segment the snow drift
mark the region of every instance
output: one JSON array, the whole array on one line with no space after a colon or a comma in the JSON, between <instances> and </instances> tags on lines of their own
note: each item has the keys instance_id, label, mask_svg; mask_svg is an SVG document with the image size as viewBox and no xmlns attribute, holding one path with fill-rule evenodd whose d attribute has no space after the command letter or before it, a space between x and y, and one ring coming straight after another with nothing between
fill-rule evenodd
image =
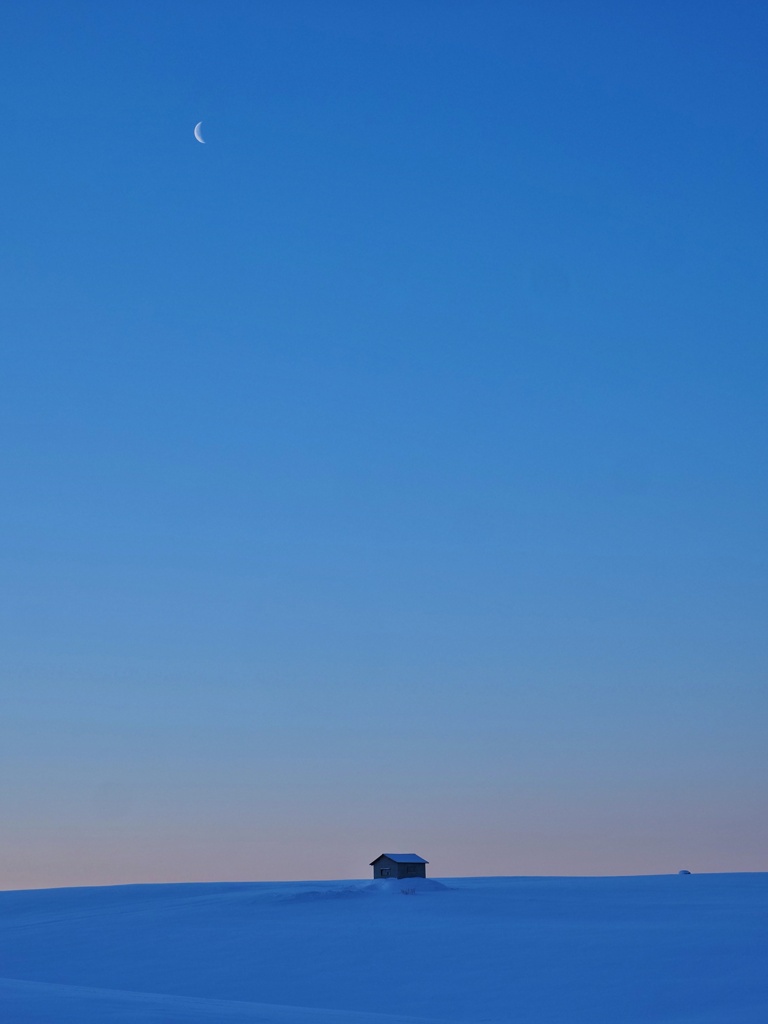
<instances>
[{"instance_id":1,"label":"snow drift","mask_svg":"<svg viewBox=\"0 0 768 1024\"><path fill-rule=\"evenodd\" d=\"M472 878L326 882L148 885L0 893L0 1021L15 1024L349 1024L424 1024L429 1021L495 1024L765 1024L768 1019L768 874L673 876L622 878Z\"/></svg>"}]
</instances>

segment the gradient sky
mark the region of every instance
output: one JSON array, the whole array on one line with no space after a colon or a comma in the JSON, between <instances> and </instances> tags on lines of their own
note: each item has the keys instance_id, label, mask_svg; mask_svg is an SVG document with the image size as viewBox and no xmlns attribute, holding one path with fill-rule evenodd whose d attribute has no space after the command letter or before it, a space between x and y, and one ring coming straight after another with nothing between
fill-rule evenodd
<instances>
[{"instance_id":1,"label":"gradient sky","mask_svg":"<svg viewBox=\"0 0 768 1024\"><path fill-rule=\"evenodd\" d=\"M159 880L361 877L382 850L418 851L436 874L584 874L767 869L767 652L768 10L762 3L370 0L5 1L0 19L0 326L0 633L0 888Z\"/></svg>"}]
</instances>

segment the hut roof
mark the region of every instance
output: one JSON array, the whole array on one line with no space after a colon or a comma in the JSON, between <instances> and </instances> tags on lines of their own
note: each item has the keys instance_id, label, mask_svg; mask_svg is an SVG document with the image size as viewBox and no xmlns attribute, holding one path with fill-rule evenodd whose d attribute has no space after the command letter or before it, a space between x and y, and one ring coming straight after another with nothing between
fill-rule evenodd
<instances>
[{"instance_id":1,"label":"hut roof","mask_svg":"<svg viewBox=\"0 0 768 1024\"><path fill-rule=\"evenodd\" d=\"M426 864L430 862L413 853L385 853L380 855L369 865L372 866L378 862L382 857L386 857L391 860L397 863L421 863Z\"/></svg>"}]
</instances>

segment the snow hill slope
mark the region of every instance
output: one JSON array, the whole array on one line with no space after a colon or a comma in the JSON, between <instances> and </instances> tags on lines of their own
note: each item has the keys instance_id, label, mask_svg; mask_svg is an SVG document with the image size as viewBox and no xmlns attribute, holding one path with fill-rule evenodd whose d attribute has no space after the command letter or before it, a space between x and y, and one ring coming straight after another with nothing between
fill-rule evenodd
<instances>
[{"instance_id":1,"label":"snow hill slope","mask_svg":"<svg viewBox=\"0 0 768 1024\"><path fill-rule=\"evenodd\" d=\"M455 1021L489 1024L768 1024L768 873L614 878L469 878L423 881L181 884L0 892L0 1021L4 1024L419 1024Z\"/></svg>"}]
</instances>

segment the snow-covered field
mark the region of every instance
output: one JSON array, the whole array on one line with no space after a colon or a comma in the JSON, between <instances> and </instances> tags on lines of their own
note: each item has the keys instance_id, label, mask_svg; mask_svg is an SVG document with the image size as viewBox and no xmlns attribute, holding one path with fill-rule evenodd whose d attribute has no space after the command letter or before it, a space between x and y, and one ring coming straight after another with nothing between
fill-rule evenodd
<instances>
[{"instance_id":1,"label":"snow-covered field","mask_svg":"<svg viewBox=\"0 0 768 1024\"><path fill-rule=\"evenodd\" d=\"M419 881L181 884L0 892L0 1021L4 1024L106 1024L120 1021L141 1024L414 1024L426 1020L529 1024L768 1024L768 873L610 878L467 878Z\"/></svg>"}]
</instances>

